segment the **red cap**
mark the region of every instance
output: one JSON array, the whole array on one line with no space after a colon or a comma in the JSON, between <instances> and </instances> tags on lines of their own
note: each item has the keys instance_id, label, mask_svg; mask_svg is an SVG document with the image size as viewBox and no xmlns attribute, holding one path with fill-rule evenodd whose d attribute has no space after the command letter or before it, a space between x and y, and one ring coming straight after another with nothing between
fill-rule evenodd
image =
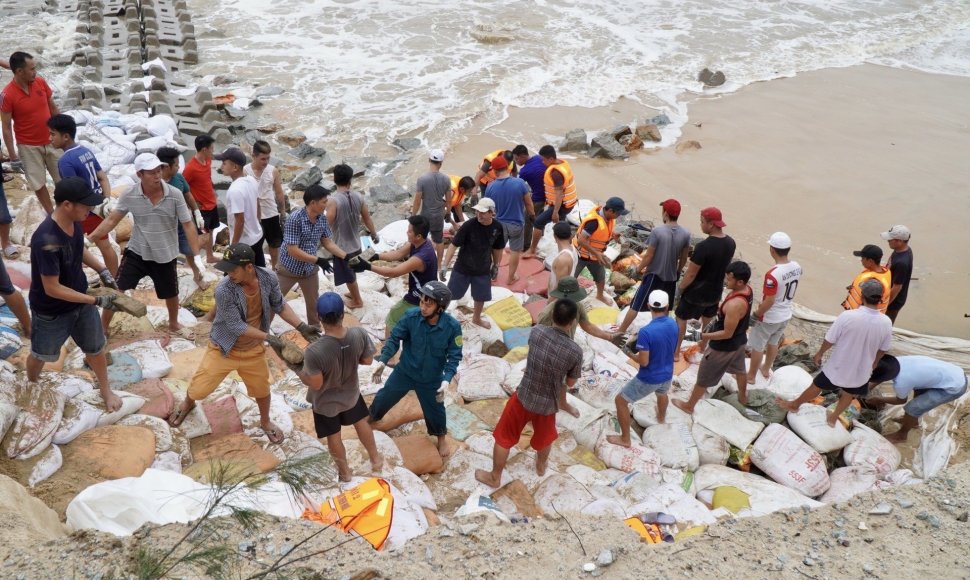
<instances>
[{"instance_id":1,"label":"red cap","mask_svg":"<svg viewBox=\"0 0 970 580\"><path fill-rule=\"evenodd\" d=\"M707 221L712 222L714 226L721 228L725 227L726 225L723 219L721 211L717 207L713 207L704 208L701 212L701 217Z\"/></svg>"},{"instance_id":2,"label":"red cap","mask_svg":"<svg viewBox=\"0 0 970 580\"><path fill-rule=\"evenodd\" d=\"M490 163L491 170L498 171L507 169L509 167L508 162L502 153L493 159Z\"/></svg>"},{"instance_id":3,"label":"red cap","mask_svg":"<svg viewBox=\"0 0 970 580\"><path fill-rule=\"evenodd\" d=\"M681 212L681 204L675 199L671 198L664 201L660 204L665 212L673 219L677 219Z\"/></svg>"}]
</instances>

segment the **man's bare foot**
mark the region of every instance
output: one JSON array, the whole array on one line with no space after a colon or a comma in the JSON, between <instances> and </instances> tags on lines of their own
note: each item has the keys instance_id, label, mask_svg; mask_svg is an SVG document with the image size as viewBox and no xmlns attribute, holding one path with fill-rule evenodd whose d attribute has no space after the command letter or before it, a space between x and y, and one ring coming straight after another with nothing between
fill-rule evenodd
<instances>
[{"instance_id":1,"label":"man's bare foot","mask_svg":"<svg viewBox=\"0 0 970 580\"><path fill-rule=\"evenodd\" d=\"M580 412L576 408L572 406L567 403L562 406L561 409L574 417L580 417Z\"/></svg>"},{"instance_id":2,"label":"man's bare foot","mask_svg":"<svg viewBox=\"0 0 970 580\"><path fill-rule=\"evenodd\" d=\"M473 318L472 322L477 325L485 329L490 329L492 325L488 321L480 319L475 319Z\"/></svg>"},{"instance_id":3,"label":"man's bare foot","mask_svg":"<svg viewBox=\"0 0 970 580\"><path fill-rule=\"evenodd\" d=\"M176 321L171 321L170 319L168 327L170 331L174 333L177 333L183 328L181 324L180 324Z\"/></svg>"},{"instance_id":4,"label":"man's bare foot","mask_svg":"<svg viewBox=\"0 0 970 580\"><path fill-rule=\"evenodd\" d=\"M826 421L829 427L835 427L838 420L838 415L833 411L827 412L827 417Z\"/></svg>"},{"instance_id":5,"label":"man's bare foot","mask_svg":"<svg viewBox=\"0 0 970 580\"><path fill-rule=\"evenodd\" d=\"M604 294L597 294L597 300L598 300L609 306L613 306L616 304L615 303L612 298Z\"/></svg>"},{"instance_id":6,"label":"man's bare foot","mask_svg":"<svg viewBox=\"0 0 970 580\"><path fill-rule=\"evenodd\" d=\"M895 418L890 419L891 422L901 425L903 422L903 418L899 417Z\"/></svg>"},{"instance_id":7,"label":"man's bare foot","mask_svg":"<svg viewBox=\"0 0 970 580\"><path fill-rule=\"evenodd\" d=\"M748 405L748 399L746 393L743 397L739 392L738 400L741 405L746 406Z\"/></svg>"},{"instance_id":8,"label":"man's bare foot","mask_svg":"<svg viewBox=\"0 0 970 580\"><path fill-rule=\"evenodd\" d=\"M506 285L509 286L517 282L521 279L519 275L517 274L514 275L507 278Z\"/></svg>"},{"instance_id":9,"label":"man's bare foot","mask_svg":"<svg viewBox=\"0 0 970 580\"><path fill-rule=\"evenodd\" d=\"M893 443L900 443L905 442L908 438L909 432L901 430L885 436L887 440Z\"/></svg>"},{"instance_id":10,"label":"man's bare foot","mask_svg":"<svg viewBox=\"0 0 970 580\"><path fill-rule=\"evenodd\" d=\"M437 444L439 454L443 459L447 459L451 455L452 451L446 440L442 438Z\"/></svg>"},{"instance_id":11,"label":"man's bare foot","mask_svg":"<svg viewBox=\"0 0 970 580\"><path fill-rule=\"evenodd\" d=\"M765 379L769 379L770 377L771 369L763 367L760 370L762 375Z\"/></svg>"},{"instance_id":12,"label":"man's bare foot","mask_svg":"<svg viewBox=\"0 0 970 580\"><path fill-rule=\"evenodd\" d=\"M789 412L797 412L799 406L796 406L793 401L787 401L777 396L775 400L779 408L783 409Z\"/></svg>"},{"instance_id":13,"label":"man's bare foot","mask_svg":"<svg viewBox=\"0 0 970 580\"><path fill-rule=\"evenodd\" d=\"M108 413L112 413L121 409L122 403L121 399L117 395L110 391L100 393L103 399Z\"/></svg>"},{"instance_id":14,"label":"man's bare foot","mask_svg":"<svg viewBox=\"0 0 970 580\"><path fill-rule=\"evenodd\" d=\"M211 255L209 255L206 259L206 263L209 264L215 264L219 262L220 260Z\"/></svg>"},{"instance_id":15,"label":"man's bare foot","mask_svg":"<svg viewBox=\"0 0 970 580\"><path fill-rule=\"evenodd\" d=\"M748 375L747 380L748 381L746 381L748 385L754 385L756 382L756 377L751 375Z\"/></svg>"},{"instance_id":16,"label":"man's bare foot","mask_svg":"<svg viewBox=\"0 0 970 580\"><path fill-rule=\"evenodd\" d=\"M207 289L209 284L204 280L203 275L200 271L195 271L193 275L193 280L199 289L203 290Z\"/></svg>"},{"instance_id":17,"label":"man's bare foot","mask_svg":"<svg viewBox=\"0 0 970 580\"><path fill-rule=\"evenodd\" d=\"M665 422L665 413L663 414L658 414L657 417L657 422L660 424L664 424Z\"/></svg>"},{"instance_id":18,"label":"man's bare foot","mask_svg":"<svg viewBox=\"0 0 970 580\"><path fill-rule=\"evenodd\" d=\"M379 473L382 471L384 463L384 459L382 455L378 454L377 457L371 460L371 469L373 473Z\"/></svg>"},{"instance_id":19,"label":"man's bare foot","mask_svg":"<svg viewBox=\"0 0 970 580\"><path fill-rule=\"evenodd\" d=\"M616 435L607 435L607 442L619 446L628 448L631 447L631 441L622 439L622 436Z\"/></svg>"},{"instance_id":20,"label":"man's bare foot","mask_svg":"<svg viewBox=\"0 0 970 580\"><path fill-rule=\"evenodd\" d=\"M500 487L500 478L496 478L491 472L479 469L475 470L475 479L480 482L493 488L497 488Z\"/></svg>"},{"instance_id":21,"label":"man's bare foot","mask_svg":"<svg viewBox=\"0 0 970 580\"><path fill-rule=\"evenodd\" d=\"M678 400L674 400L670 402L676 407L691 416L693 412L693 408L688 407L687 403L683 401Z\"/></svg>"},{"instance_id":22,"label":"man's bare foot","mask_svg":"<svg viewBox=\"0 0 970 580\"><path fill-rule=\"evenodd\" d=\"M546 470L548 462L548 454L545 458L541 458L537 456L536 461L536 471L537 475L541 477L541 476L545 475Z\"/></svg>"},{"instance_id":23,"label":"man's bare foot","mask_svg":"<svg viewBox=\"0 0 970 580\"><path fill-rule=\"evenodd\" d=\"M537 258L537 256L536 252L529 250L531 251L527 251L522 254L520 259L530 259Z\"/></svg>"},{"instance_id":24,"label":"man's bare foot","mask_svg":"<svg viewBox=\"0 0 970 580\"><path fill-rule=\"evenodd\" d=\"M346 301L348 302L345 302L345 307L349 309L355 309L362 308L364 305L362 301L354 302L350 301Z\"/></svg>"}]
</instances>

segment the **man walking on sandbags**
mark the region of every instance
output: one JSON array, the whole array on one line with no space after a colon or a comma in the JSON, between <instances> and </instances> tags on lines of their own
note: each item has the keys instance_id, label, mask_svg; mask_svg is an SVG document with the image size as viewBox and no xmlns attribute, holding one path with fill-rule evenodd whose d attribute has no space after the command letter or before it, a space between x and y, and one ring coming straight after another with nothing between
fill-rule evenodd
<instances>
[{"instance_id":1,"label":"man walking on sandbags","mask_svg":"<svg viewBox=\"0 0 970 580\"><path fill-rule=\"evenodd\" d=\"M421 215L428 219L429 227L429 234L433 242L438 264L442 262L444 248L443 239L444 220L452 205L452 191L450 178L440 171L445 157L444 152L440 149L431 151L428 158L430 170L418 178L411 210L411 215Z\"/></svg>"},{"instance_id":2,"label":"man walking on sandbags","mask_svg":"<svg viewBox=\"0 0 970 580\"><path fill-rule=\"evenodd\" d=\"M531 190L531 199L533 207L533 213L527 217L524 230L525 241L524 246L531 249L535 223L535 217L545 211L545 197L544 176L546 168L541 156L537 154L530 157L528 149L524 144L518 144L512 150L514 163L519 167L518 177L524 180L529 186Z\"/></svg>"},{"instance_id":3,"label":"man walking on sandbags","mask_svg":"<svg viewBox=\"0 0 970 580\"><path fill-rule=\"evenodd\" d=\"M255 253L249 244L237 243L229 247L215 267L227 275L216 286L215 297L217 306L209 337L210 341L206 352L190 381L184 401L180 403L168 419L172 427L179 427L196 404L210 395L230 372L236 372L246 386L248 395L256 401L260 416L261 428L271 443L278 444L284 439L284 433L270 421L270 377L264 341L279 349L283 347L282 339L269 333L271 321L276 314L299 331L307 341L312 342L320 337L320 329L311 327L300 320L297 314L285 303L276 278L269 270L255 265Z\"/></svg>"},{"instance_id":4,"label":"man walking on sandbags","mask_svg":"<svg viewBox=\"0 0 970 580\"><path fill-rule=\"evenodd\" d=\"M871 374L891 345L892 335L892 321L878 310L885 292L882 284L878 280L870 279L862 282L859 289L864 305L860 308L845 311L838 316L826 333L823 343L813 358L814 363L822 368L810 385L796 400L789 402L777 398L779 406L791 412L797 412L800 406L814 399L822 392L840 391L840 397L835 410L828 413L827 421L830 426L834 426L839 416L856 397L865 397L868 393ZM822 365L822 356L834 346L833 354Z\"/></svg>"},{"instance_id":5,"label":"man walking on sandbags","mask_svg":"<svg viewBox=\"0 0 970 580\"><path fill-rule=\"evenodd\" d=\"M195 224L181 191L162 181L162 163L154 153L144 153L137 156L134 164L139 182L119 199L118 203L101 224L87 238L96 240L112 231L128 213L132 214L133 222L131 238L122 256L116 286L123 292L134 289L145 276L151 278L157 298L165 301L169 317L169 330L175 333L182 328L178 321L178 278L176 260L179 253L178 224L182 224L191 250L198 253L198 241ZM102 314L103 329L107 334L114 312L106 309Z\"/></svg>"},{"instance_id":6,"label":"man walking on sandbags","mask_svg":"<svg viewBox=\"0 0 970 580\"><path fill-rule=\"evenodd\" d=\"M362 221L367 228L371 239L375 244L379 240L376 228L370 215L366 201L360 193L351 189L351 181L353 177L353 169L345 164L338 164L333 170L333 177L336 188L328 197L326 215L328 223L334 234L334 241L346 256L355 256L361 252L360 227ZM339 286L346 283L348 291L344 296L349 299L348 308L361 308L363 304L355 273L349 265L346 257L334 257L334 285Z\"/></svg>"},{"instance_id":7,"label":"man walking on sandbags","mask_svg":"<svg viewBox=\"0 0 970 580\"><path fill-rule=\"evenodd\" d=\"M447 430L444 393L456 373L462 354L462 333L460 325L446 310L453 296L444 283L433 279L420 288L420 303L418 308L408 310L394 327L377 360L387 366L396 354L401 349L400 360L371 404L370 411L371 421L378 422L410 391L414 391L421 405L428 434L437 437L437 449L443 459L451 454L446 438ZM375 373L375 382L379 382L383 366Z\"/></svg>"},{"instance_id":8,"label":"man walking on sandbags","mask_svg":"<svg viewBox=\"0 0 970 580\"><path fill-rule=\"evenodd\" d=\"M481 318L484 303L492 299L491 284L497 278L499 265L506 242L503 228L495 219L495 205L493 199L481 198L478 203L472 208L476 213L475 219L467 220L455 234L447 251L445 263L449 263L456 250L460 249L457 260L448 282L448 287L454 299L462 299L471 286L473 304L473 323L487 329L491 328L491 324Z\"/></svg>"},{"instance_id":9,"label":"man walking on sandbags","mask_svg":"<svg viewBox=\"0 0 970 580\"><path fill-rule=\"evenodd\" d=\"M286 200L284 191L282 187L282 177L278 169L270 163L271 148L268 142L258 139L253 145L253 157L252 162L244 166L244 174L257 180L258 188L257 198L259 207L260 224L271 258L271 264L274 269L278 265L279 249L283 240L282 222L286 209Z\"/></svg>"},{"instance_id":10,"label":"man walking on sandbags","mask_svg":"<svg viewBox=\"0 0 970 580\"><path fill-rule=\"evenodd\" d=\"M675 400L673 404L687 414L692 414L696 405L709 388L717 386L724 374L729 372L734 375L738 386L738 400L743 405L747 405L747 370L745 364L745 349L753 299L753 291L748 284L751 274L750 267L744 261L734 261L727 266L724 279L724 285L729 292L717 309L715 321L701 333L701 341L703 356L698 371L695 385L688 401L684 402ZM706 350L702 347L706 344Z\"/></svg>"},{"instance_id":11,"label":"man walking on sandbags","mask_svg":"<svg viewBox=\"0 0 970 580\"><path fill-rule=\"evenodd\" d=\"M606 256L605 251L610 242L618 239L619 235L615 230L615 223L617 218L630 213L625 207L625 201L618 197L610 197L602 207L594 206L588 214L583 217L573 242L579 254L579 260L574 276L579 276L583 269L588 269L597 287L597 299L608 305L614 305L613 300L605 295L605 288L608 272L611 271L612 261Z\"/></svg>"},{"instance_id":12,"label":"man walking on sandbags","mask_svg":"<svg viewBox=\"0 0 970 580\"><path fill-rule=\"evenodd\" d=\"M527 183L518 177L510 177L508 164L503 156L498 156L490 163L497 177L486 188L483 196L494 200L496 217L503 229L505 237L509 245L510 255L506 285L510 286L520 279L517 273L518 264L524 248L524 232L525 216L528 215L530 220L534 219L531 192Z\"/></svg>"},{"instance_id":13,"label":"man walking on sandbags","mask_svg":"<svg viewBox=\"0 0 970 580\"><path fill-rule=\"evenodd\" d=\"M576 278L570 275L562 277L559 281L556 288L549 292L550 301L540 312L537 317L537 325L554 326L554 320L553 316L556 302L554 299L567 299L573 301L579 306L577 315L568 326L567 333L570 338L574 338L577 326L581 328L588 334L604 340L613 341L619 334L606 331L595 325L588 319L588 315L581 302L588 297L586 291L581 288Z\"/></svg>"},{"instance_id":14,"label":"man walking on sandbags","mask_svg":"<svg viewBox=\"0 0 970 580\"><path fill-rule=\"evenodd\" d=\"M536 451L536 473L540 476L545 475L552 444L558 437L556 426L556 414L560 409L578 418L579 412L566 401L566 391L581 377L583 356L581 348L568 336L568 329L575 324L579 306L570 299L558 299L553 306L553 326L535 326L530 335L526 367L521 383L506 404L494 431L493 466L491 471L475 470L475 479L493 488L501 487L502 473L509 457L510 449L518 444L525 426L531 422L533 430L530 446Z\"/></svg>"},{"instance_id":15,"label":"man walking on sandbags","mask_svg":"<svg viewBox=\"0 0 970 580\"><path fill-rule=\"evenodd\" d=\"M791 246L791 239L785 232L776 232L768 239L769 251L775 265L764 274L762 301L752 314L752 324L749 340L751 350L747 384L756 384L756 373L760 371L764 378L768 379L786 327L792 316L792 305L802 272L800 265L788 257ZM766 353L763 365L762 356Z\"/></svg>"},{"instance_id":16,"label":"man walking on sandbags","mask_svg":"<svg viewBox=\"0 0 970 580\"><path fill-rule=\"evenodd\" d=\"M308 388L306 399L312 406L316 436L320 439L326 439L328 449L337 467L339 480L344 483L350 481L352 476L341 436L341 427L353 425L359 439L369 454L373 473L380 473L383 461L377 449L373 432L368 420L369 412L360 390L358 376L358 365L371 365L375 352L373 344L366 331L359 327L347 328L343 325L345 304L336 292L326 292L317 300L315 309L323 326L324 334L305 349L303 371L298 374Z\"/></svg>"}]
</instances>

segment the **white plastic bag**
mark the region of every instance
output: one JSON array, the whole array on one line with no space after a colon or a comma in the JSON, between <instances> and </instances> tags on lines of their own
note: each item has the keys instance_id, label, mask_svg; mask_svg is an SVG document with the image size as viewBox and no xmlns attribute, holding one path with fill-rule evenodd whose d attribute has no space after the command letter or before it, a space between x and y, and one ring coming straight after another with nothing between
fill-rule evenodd
<instances>
[{"instance_id":1,"label":"white plastic bag","mask_svg":"<svg viewBox=\"0 0 970 580\"><path fill-rule=\"evenodd\" d=\"M801 367L796 365L788 365L775 370L771 376L765 388L777 394L781 399L789 401L797 399L812 383L813 379L811 375Z\"/></svg>"},{"instance_id":2,"label":"white plastic bag","mask_svg":"<svg viewBox=\"0 0 970 580\"><path fill-rule=\"evenodd\" d=\"M894 444L878 433L861 423L857 421L850 435L852 440L844 449L843 456L848 466L864 466L870 468L880 477L884 477L898 468L901 460L901 454Z\"/></svg>"},{"instance_id":3,"label":"white plastic bag","mask_svg":"<svg viewBox=\"0 0 970 580\"><path fill-rule=\"evenodd\" d=\"M172 364L165 350L158 340L146 340L134 342L118 348L118 352L126 352L135 358L138 362L142 370L142 374L143 378L163 378L168 375L172 368Z\"/></svg>"},{"instance_id":4,"label":"white plastic bag","mask_svg":"<svg viewBox=\"0 0 970 580\"><path fill-rule=\"evenodd\" d=\"M741 449L746 449L764 428L763 424L746 419L732 406L720 400L702 400L697 402L694 411L694 422L723 437L731 444Z\"/></svg>"},{"instance_id":5,"label":"white plastic bag","mask_svg":"<svg viewBox=\"0 0 970 580\"><path fill-rule=\"evenodd\" d=\"M852 442L852 437L839 420L834 427L827 424L827 409L817 405L803 404L796 413L788 412L787 421L793 431L819 453L826 453L840 449Z\"/></svg>"},{"instance_id":6,"label":"white plastic bag","mask_svg":"<svg viewBox=\"0 0 970 580\"><path fill-rule=\"evenodd\" d=\"M50 445L35 464L30 474L28 481L28 486L33 487L47 479L59 470L63 464L63 458L60 449L57 445Z\"/></svg>"},{"instance_id":7,"label":"white plastic bag","mask_svg":"<svg viewBox=\"0 0 970 580\"><path fill-rule=\"evenodd\" d=\"M829 490L817 499L823 503L830 504L846 501L859 494L872 490L878 480L878 476L869 466L849 466L835 469L829 474L830 484Z\"/></svg>"},{"instance_id":8,"label":"white plastic bag","mask_svg":"<svg viewBox=\"0 0 970 580\"><path fill-rule=\"evenodd\" d=\"M644 432L642 438L643 444L654 451L660 459L662 466L690 471L695 471L699 464L699 451L692 435L690 426L683 423L670 423L648 427Z\"/></svg>"},{"instance_id":9,"label":"white plastic bag","mask_svg":"<svg viewBox=\"0 0 970 580\"><path fill-rule=\"evenodd\" d=\"M506 361L500 358L484 354L477 354L463 359L459 365L457 376L458 393L467 401L499 398L503 398L507 396L504 384L512 366Z\"/></svg>"},{"instance_id":10,"label":"white plastic bag","mask_svg":"<svg viewBox=\"0 0 970 580\"><path fill-rule=\"evenodd\" d=\"M753 446L751 454L752 462L776 482L796 490L808 497L816 497L828 490L830 483L824 458L787 428L779 424L772 424L767 426Z\"/></svg>"}]
</instances>

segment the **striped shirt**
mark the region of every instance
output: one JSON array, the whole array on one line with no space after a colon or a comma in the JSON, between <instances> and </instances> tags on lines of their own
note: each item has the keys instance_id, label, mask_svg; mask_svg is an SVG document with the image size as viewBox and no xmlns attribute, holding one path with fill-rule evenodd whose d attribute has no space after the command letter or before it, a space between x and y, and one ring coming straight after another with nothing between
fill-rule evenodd
<instances>
[{"instance_id":1,"label":"striped shirt","mask_svg":"<svg viewBox=\"0 0 970 580\"><path fill-rule=\"evenodd\" d=\"M127 248L145 260L160 263L168 263L176 259L179 254L178 239L178 224L192 221L192 217L181 192L173 186L163 183L163 196L156 206L144 195L140 182L133 189L121 196L115 210L124 216L131 212L134 224Z\"/></svg>"},{"instance_id":2,"label":"striped shirt","mask_svg":"<svg viewBox=\"0 0 970 580\"><path fill-rule=\"evenodd\" d=\"M580 347L563 331L555 327L538 325L533 328L528 341L529 348L525 372L516 393L521 404L527 411L540 415L552 415L558 411L559 395L566 378L579 378L582 370L583 353Z\"/></svg>"},{"instance_id":3,"label":"striped shirt","mask_svg":"<svg viewBox=\"0 0 970 580\"><path fill-rule=\"evenodd\" d=\"M311 221L305 208L301 208L289 216L284 226L283 246L284 250L291 245L295 245L301 250L316 257L321 238L333 238L333 234L327 221L325 214L318 216L315 223ZM298 260L289 255L288 251L282 251L279 257L280 265L293 275L302 277L317 273L317 265Z\"/></svg>"},{"instance_id":4,"label":"striped shirt","mask_svg":"<svg viewBox=\"0 0 970 580\"><path fill-rule=\"evenodd\" d=\"M232 282L227 275L219 282L215 292L216 312L210 331L210 340L219 347L223 355L227 355L248 326L247 318L247 300L241 285ZM262 318L259 330L268 332L273 316L280 313L285 305L277 278L274 274L265 268L255 267L260 289L262 304Z\"/></svg>"}]
</instances>

